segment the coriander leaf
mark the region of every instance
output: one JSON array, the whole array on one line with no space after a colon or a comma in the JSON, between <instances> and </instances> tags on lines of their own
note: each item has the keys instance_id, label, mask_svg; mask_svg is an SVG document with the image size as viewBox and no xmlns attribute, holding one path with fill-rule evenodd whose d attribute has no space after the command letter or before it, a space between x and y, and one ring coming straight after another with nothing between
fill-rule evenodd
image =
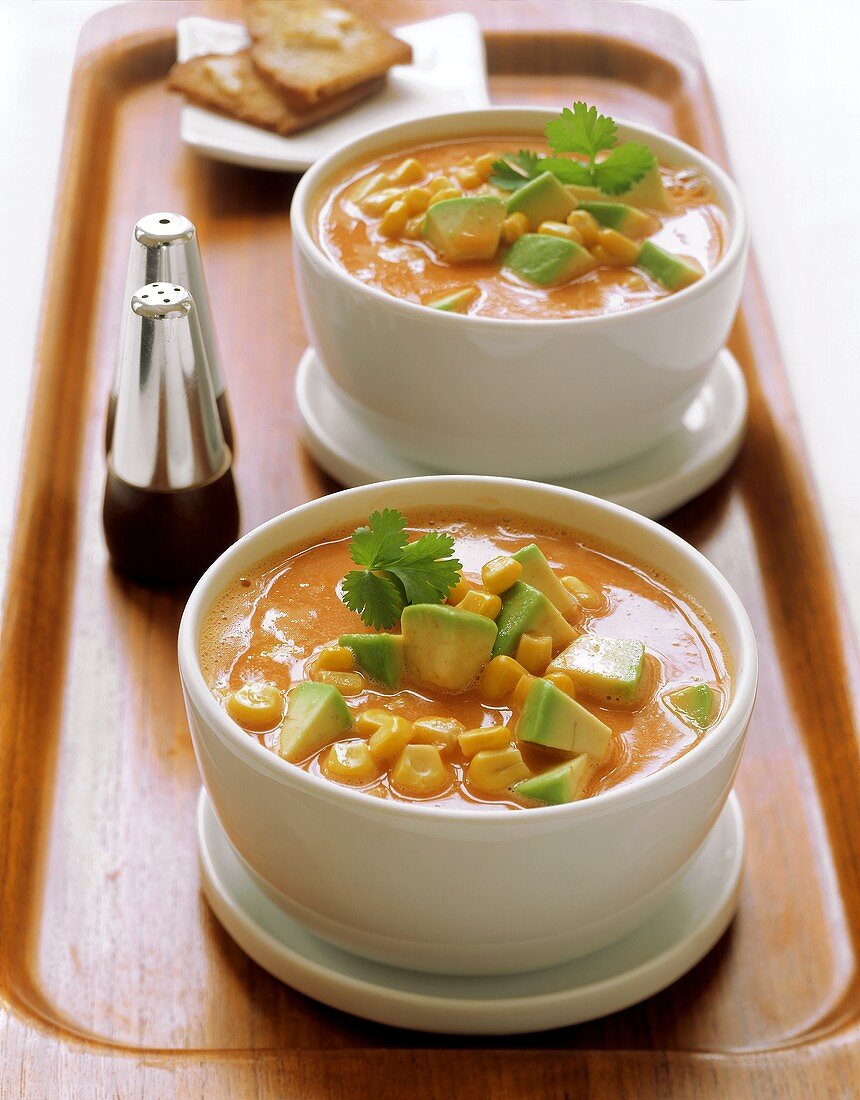
<instances>
[{"instance_id":1,"label":"coriander leaf","mask_svg":"<svg viewBox=\"0 0 860 1100\"><path fill-rule=\"evenodd\" d=\"M640 181L656 162L654 155L646 145L635 142L628 142L615 147L607 158L594 166L593 173L595 182L601 191L608 195L616 195L621 194Z\"/></svg>"},{"instance_id":2,"label":"coriander leaf","mask_svg":"<svg viewBox=\"0 0 860 1100\"><path fill-rule=\"evenodd\" d=\"M379 629L388 629L396 623L407 603L441 603L458 581L462 565L453 556L455 540L448 534L436 531L427 532L413 542L407 542L404 517L394 509L371 515L368 526L358 528L354 533L350 550L353 560L364 568L350 571L342 580L341 598L349 608L359 614L367 626Z\"/></svg>"},{"instance_id":3,"label":"coriander leaf","mask_svg":"<svg viewBox=\"0 0 860 1100\"><path fill-rule=\"evenodd\" d=\"M390 578L365 570L352 570L342 580L342 598L347 607L361 616L367 626L378 629L388 629L396 623L402 613L404 605L403 598L396 585Z\"/></svg>"},{"instance_id":4,"label":"coriander leaf","mask_svg":"<svg viewBox=\"0 0 860 1100\"><path fill-rule=\"evenodd\" d=\"M578 161L566 158L541 158L540 165L540 171L550 171L564 184L572 184L588 186L593 186L593 180L591 172L587 166Z\"/></svg>"},{"instance_id":5,"label":"coriander leaf","mask_svg":"<svg viewBox=\"0 0 860 1100\"><path fill-rule=\"evenodd\" d=\"M585 156L593 163L596 154L601 151L612 149L616 143L616 126L613 119L599 114L594 106L589 107L582 101L575 102L572 109L565 108L559 117L550 121L545 128L545 134L553 153L576 153Z\"/></svg>"},{"instance_id":6,"label":"coriander leaf","mask_svg":"<svg viewBox=\"0 0 860 1100\"><path fill-rule=\"evenodd\" d=\"M355 563L369 569L379 568L398 556L407 542L407 536L405 531L406 521L402 514L395 509L386 509L381 512L373 512L369 519L369 526L360 527L354 531L350 546L350 556Z\"/></svg>"},{"instance_id":7,"label":"coriander leaf","mask_svg":"<svg viewBox=\"0 0 860 1100\"><path fill-rule=\"evenodd\" d=\"M532 151L521 149L517 154L507 154L502 158L494 162L489 182L504 190L516 190L540 172L537 166L540 158Z\"/></svg>"}]
</instances>

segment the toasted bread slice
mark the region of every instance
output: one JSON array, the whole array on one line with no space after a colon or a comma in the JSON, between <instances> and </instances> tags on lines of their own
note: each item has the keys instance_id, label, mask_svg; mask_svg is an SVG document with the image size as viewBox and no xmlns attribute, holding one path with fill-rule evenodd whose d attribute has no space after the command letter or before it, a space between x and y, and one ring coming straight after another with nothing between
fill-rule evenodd
<instances>
[{"instance_id":1,"label":"toasted bread slice","mask_svg":"<svg viewBox=\"0 0 860 1100\"><path fill-rule=\"evenodd\" d=\"M168 88L182 94L191 102L257 126L285 135L301 130L343 111L369 96L384 85L384 77L370 80L301 110L288 103L280 91L258 72L251 60L249 50L227 55L203 55L174 65L168 75Z\"/></svg>"},{"instance_id":2,"label":"toasted bread slice","mask_svg":"<svg viewBox=\"0 0 860 1100\"><path fill-rule=\"evenodd\" d=\"M283 92L292 103L309 105L385 74L393 65L409 63L412 56L411 47L390 34L375 22L331 0L245 0L246 21L252 40L251 55L254 62Z\"/></svg>"}]
</instances>

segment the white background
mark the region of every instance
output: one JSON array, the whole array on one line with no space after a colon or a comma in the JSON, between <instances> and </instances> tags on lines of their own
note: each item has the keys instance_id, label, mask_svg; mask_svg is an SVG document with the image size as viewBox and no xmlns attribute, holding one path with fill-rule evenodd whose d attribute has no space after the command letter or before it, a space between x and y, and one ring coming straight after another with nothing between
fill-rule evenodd
<instances>
[{"instance_id":1,"label":"white background","mask_svg":"<svg viewBox=\"0 0 860 1100\"><path fill-rule=\"evenodd\" d=\"M746 198L753 237L786 361L831 539L856 628L860 622L860 420L860 141L857 136L857 110L860 105L860 4L854 0L670 0L662 4L684 16L696 32L717 95L735 175ZM0 286L3 343L0 359L0 567L3 573L14 508L13 468L19 463L71 68L81 24L113 0L0 0L0 199L4 258Z\"/></svg>"}]
</instances>

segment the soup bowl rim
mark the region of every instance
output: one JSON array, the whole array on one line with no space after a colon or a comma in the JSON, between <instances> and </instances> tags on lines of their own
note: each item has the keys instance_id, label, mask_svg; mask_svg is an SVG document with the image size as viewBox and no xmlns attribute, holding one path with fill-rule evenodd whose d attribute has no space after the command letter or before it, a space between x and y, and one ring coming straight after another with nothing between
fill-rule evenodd
<instances>
[{"instance_id":1,"label":"soup bowl rim","mask_svg":"<svg viewBox=\"0 0 860 1100\"><path fill-rule=\"evenodd\" d=\"M621 506L571 489L522 479L475 475L433 475L360 486L300 504L254 528L221 554L197 582L182 614L178 637L178 656L182 683L194 710L243 762L306 795L351 805L356 812L415 821L417 816L436 823L493 822L493 828L521 828L602 815L622 806L659 794L662 787L684 780L684 773L700 769L709 756L715 765L747 726L757 690L757 651L752 624L738 595L716 567L694 547L663 526ZM368 492L430 483L463 486L468 492L483 486L497 492L513 483L570 501L579 501L627 521L662 540L685 557L718 589L734 622L739 641L731 677L732 689L728 705L718 722L688 752L647 775L574 803L503 812L493 808L454 809L420 800L405 801L373 798L360 789L332 782L282 758L229 718L206 682L200 663L199 640L201 626L215 599L238 573L226 566L274 530L336 498L343 503L342 526L352 522L361 508L348 505ZM529 510L511 509L527 517L541 519L539 508ZM292 543L287 535L282 547L300 546L306 539ZM319 534L335 529L340 523L329 523ZM652 568L662 574L659 563L650 562ZM607 539L622 549L626 548L616 539ZM265 560L268 554L260 554L254 561ZM569 526L577 529L575 516ZM480 511L480 505L464 505ZM669 572L665 578L675 584Z\"/></svg>"},{"instance_id":2,"label":"soup bowl rim","mask_svg":"<svg viewBox=\"0 0 860 1100\"><path fill-rule=\"evenodd\" d=\"M526 326L547 326L554 329L571 327L594 329L634 322L645 315L666 312L707 293L714 283L744 256L748 242L748 224L739 189L728 173L703 153L681 140L656 129L621 118L615 119L621 139L658 143L670 147L674 153L705 169L729 200L727 209L730 231L728 245L714 266L693 284L658 299L611 313L555 318L536 316L504 318L440 310L428 310L427 306L388 293L364 282L328 255L316 238L313 227L317 208L314 200L322 190L327 196L334 184L321 185L334 162L342 166L395 150L397 144L385 145L385 138L420 124L434 124L444 119L452 124L484 115L498 127L504 125L499 120L505 117L547 121L558 113L549 108L527 105L496 105L459 111L441 112L376 128L339 147L320 159L303 175L294 192L290 212L294 244L300 248L309 262L322 266L326 274L353 291L360 290L374 300L407 316L428 320L428 314L438 324L469 324L487 328L511 329ZM403 146L404 156L421 145L414 142ZM358 148L365 149L364 154L350 155ZM504 130L514 137L514 131L506 124ZM464 134L451 140L468 139ZM503 137L501 129L495 136Z\"/></svg>"}]
</instances>

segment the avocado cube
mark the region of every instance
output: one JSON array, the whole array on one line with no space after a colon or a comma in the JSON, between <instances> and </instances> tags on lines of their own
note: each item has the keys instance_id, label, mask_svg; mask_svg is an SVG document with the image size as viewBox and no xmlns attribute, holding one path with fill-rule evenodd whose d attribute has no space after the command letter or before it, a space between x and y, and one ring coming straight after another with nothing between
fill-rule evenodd
<instances>
[{"instance_id":1,"label":"avocado cube","mask_svg":"<svg viewBox=\"0 0 860 1100\"><path fill-rule=\"evenodd\" d=\"M655 163L642 178L639 182L621 194L612 196L612 200L623 202L635 207L670 212L673 204L663 184L659 168ZM609 198L596 187L580 185L567 185L566 188L573 198L581 203L589 201L600 202Z\"/></svg>"},{"instance_id":2,"label":"avocado cube","mask_svg":"<svg viewBox=\"0 0 860 1100\"><path fill-rule=\"evenodd\" d=\"M402 678L405 662L403 637L399 635L383 633L373 634L343 635L339 640L339 644L351 650L355 658L356 663L370 679L390 689L396 688Z\"/></svg>"},{"instance_id":3,"label":"avocado cube","mask_svg":"<svg viewBox=\"0 0 860 1100\"><path fill-rule=\"evenodd\" d=\"M429 307L437 310L449 312L465 313L480 293L477 287L471 286L447 294L427 303Z\"/></svg>"},{"instance_id":4,"label":"avocado cube","mask_svg":"<svg viewBox=\"0 0 860 1100\"><path fill-rule=\"evenodd\" d=\"M406 675L414 683L453 692L461 692L469 688L479 675L490 658L497 633L496 623L487 617L445 605L416 604L405 607L401 619L402 636L404 645Z\"/></svg>"},{"instance_id":5,"label":"avocado cube","mask_svg":"<svg viewBox=\"0 0 860 1100\"><path fill-rule=\"evenodd\" d=\"M520 740L575 754L586 753L597 761L603 760L608 753L612 730L585 708L546 679L537 678L531 686L516 726L516 736Z\"/></svg>"},{"instance_id":6,"label":"avocado cube","mask_svg":"<svg viewBox=\"0 0 860 1100\"><path fill-rule=\"evenodd\" d=\"M550 635L554 648L567 645L575 636L575 632L551 601L536 588L520 580L514 583L502 596L502 607L496 619L498 633L493 650L493 656L514 654L524 633L531 631Z\"/></svg>"},{"instance_id":7,"label":"avocado cube","mask_svg":"<svg viewBox=\"0 0 860 1100\"><path fill-rule=\"evenodd\" d=\"M705 683L698 683L688 685L667 695L666 701L674 711L700 729L705 730L711 723L713 718L714 704L714 694L710 686Z\"/></svg>"},{"instance_id":8,"label":"avocado cube","mask_svg":"<svg viewBox=\"0 0 860 1100\"><path fill-rule=\"evenodd\" d=\"M531 544L510 555L522 565L523 571L519 579L541 592L551 601L562 615L566 617L580 615L580 606L574 595L565 588L550 566L545 556L536 544Z\"/></svg>"},{"instance_id":9,"label":"avocado cube","mask_svg":"<svg viewBox=\"0 0 860 1100\"><path fill-rule=\"evenodd\" d=\"M570 803L581 798L594 768L593 760L585 753L574 759L544 773L519 782L512 789L514 793L528 799L554 805Z\"/></svg>"},{"instance_id":10,"label":"avocado cube","mask_svg":"<svg viewBox=\"0 0 860 1100\"><path fill-rule=\"evenodd\" d=\"M544 221L553 221L564 222L569 214L576 206L576 202L557 177L551 171L545 171L512 193L507 202L507 214L522 212L528 217L530 230L536 230Z\"/></svg>"},{"instance_id":11,"label":"avocado cube","mask_svg":"<svg viewBox=\"0 0 860 1100\"><path fill-rule=\"evenodd\" d=\"M578 689L607 704L630 704L635 700L644 669L645 648L643 643L633 640L609 638L589 633L580 636L551 662L548 671L563 672L570 676Z\"/></svg>"},{"instance_id":12,"label":"avocado cube","mask_svg":"<svg viewBox=\"0 0 860 1100\"><path fill-rule=\"evenodd\" d=\"M306 681L296 686L288 695L288 711L278 732L278 751L280 756L293 762L300 762L331 742L343 737L353 727L352 715L339 691L331 685Z\"/></svg>"},{"instance_id":13,"label":"avocado cube","mask_svg":"<svg viewBox=\"0 0 860 1100\"><path fill-rule=\"evenodd\" d=\"M492 258L498 250L502 226L505 216L505 206L501 199L488 194L444 200L429 207L421 227L421 234L444 259L454 262Z\"/></svg>"},{"instance_id":14,"label":"avocado cube","mask_svg":"<svg viewBox=\"0 0 860 1100\"><path fill-rule=\"evenodd\" d=\"M563 285L593 270L597 265L590 252L576 242L544 234L530 234L522 235L508 251L505 262L509 269L527 281L543 287Z\"/></svg>"},{"instance_id":15,"label":"avocado cube","mask_svg":"<svg viewBox=\"0 0 860 1100\"><path fill-rule=\"evenodd\" d=\"M702 277L703 273L699 268L663 249L649 240L643 243L636 264L668 290L674 291L690 285Z\"/></svg>"},{"instance_id":16,"label":"avocado cube","mask_svg":"<svg viewBox=\"0 0 860 1100\"><path fill-rule=\"evenodd\" d=\"M657 231L661 225L656 218L625 203L596 201L582 201L579 208L587 211L601 224L632 238L644 238Z\"/></svg>"}]
</instances>

